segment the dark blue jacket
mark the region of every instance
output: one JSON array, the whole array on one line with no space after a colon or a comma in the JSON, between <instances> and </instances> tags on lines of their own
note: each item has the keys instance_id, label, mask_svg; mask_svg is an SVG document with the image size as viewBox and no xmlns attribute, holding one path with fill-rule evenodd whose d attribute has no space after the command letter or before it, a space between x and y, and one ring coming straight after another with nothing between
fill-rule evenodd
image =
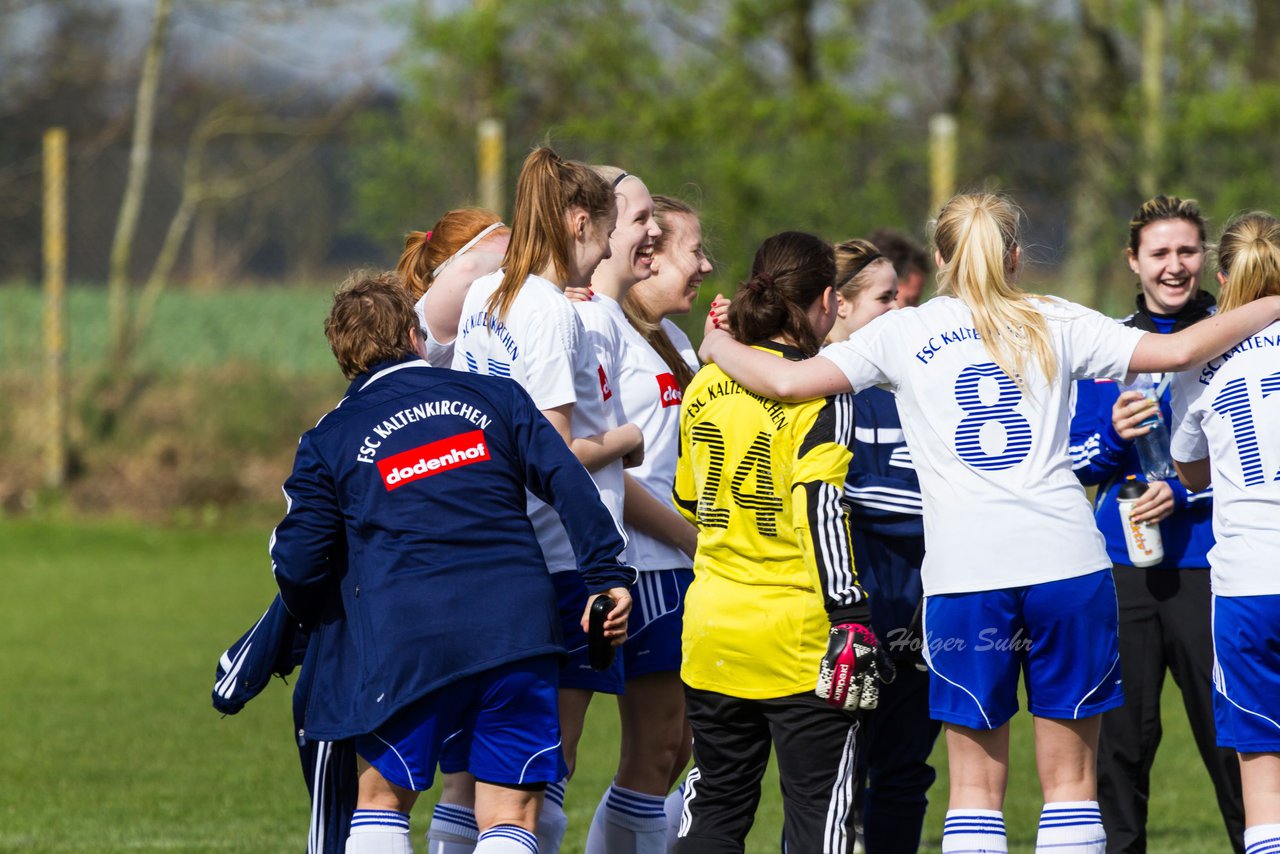
<instances>
[{"instance_id":1,"label":"dark blue jacket","mask_svg":"<svg viewBox=\"0 0 1280 854\"><path fill-rule=\"evenodd\" d=\"M272 565L285 607L313 636L306 657L315 664L306 709L306 738L335 741L369 732L411 701L462 677L533 656L562 653L555 593L526 510L526 489L558 510L574 545L589 592L632 584L635 570L618 561L625 541L588 474L522 388L513 381L432 368L414 356L358 376L340 405L302 438L285 490L288 511L271 538ZM329 559L336 549L346 560Z\"/></svg>"},{"instance_id":2,"label":"dark blue jacket","mask_svg":"<svg viewBox=\"0 0 1280 854\"><path fill-rule=\"evenodd\" d=\"M1112 410L1121 389L1114 381L1086 379L1077 382L1075 407L1071 424L1070 450L1075 473L1084 486L1098 485L1094 503L1095 522L1105 539L1109 557L1115 565L1130 565L1116 498L1120 487L1129 474L1145 480L1134 443L1119 436L1112 423ZM1214 543L1212 527L1212 489L1189 493L1177 479L1167 481L1173 490L1175 513L1159 523L1165 556L1157 568L1205 568L1209 566L1207 555ZM1163 335L1181 329L1213 313L1215 302L1210 294L1201 291L1179 314L1168 318L1151 314L1142 295L1138 296L1137 311L1120 323ZM1169 391L1167 387L1159 400L1163 416L1172 429Z\"/></svg>"},{"instance_id":3,"label":"dark blue jacket","mask_svg":"<svg viewBox=\"0 0 1280 854\"><path fill-rule=\"evenodd\" d=\"M215 673L213 706L226 715L235 715L266 686L272 675L287 676L297 667L301 667L293 696L293 724L303 775L311 800L307 853L312 854L343 854L358 795L357 761L352 741L315 741L305 737L305 705L315 673L310 659L305 658L309 637L289 614L278 594L262 617L221 655Z\"/></svg>"},{"instance_id":4,"label":"dark blue jacket","mask_svg":"<svg viewBox=\"0 0 1280 854\"><path fill-rule=\"evenodd\" d=\"M845 501L849 509L857 573L869 595L874 630L891 653L909 651L894 642L906 640L903 631L910 628L922 595L920 569L924 554L922 503L919 483L906 445L893 393L873 387L854 395L855 425L853 457L846 480Z\"/></svg>"}]
</instances>

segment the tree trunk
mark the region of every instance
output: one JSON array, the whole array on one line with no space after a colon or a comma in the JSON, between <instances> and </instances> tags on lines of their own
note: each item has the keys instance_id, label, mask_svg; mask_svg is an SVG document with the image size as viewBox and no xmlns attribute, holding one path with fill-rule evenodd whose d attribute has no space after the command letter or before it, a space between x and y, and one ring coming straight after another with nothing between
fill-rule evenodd
<instances>
[{"instance_id":1,"label":"tree trunk","mask_svg":"<svg viewBox=\"0 0 1280 854\"><path fill-rule=\"evenodd\" d=\"M1073 68L1073 90L1075 105L1075 142L1077 171L1070 211L1067 258L1064 267L1067 295L1101 309L1107 305L1107 289L1111 267L1120 257L1111 250L1120 243L1112 237L1120 224L1113 222L1110 200L1116 181L1116 154L1119 144L1113 124L1120 110L1126 85L1117 47L1106 25L1112 18L1109 0L1083 0L1081 27L1076 61Z\"/></svg>"},{"instance_id":2,"label":"tree trunk","mask_svg":"<svg viewBox=\"0 0 1280 854\"><path fill-rule=\"evenodd\" d=\"M138 89L128 174L110 255L108 291L109 352L107 362L108 370L122 367L128 357L129 271L137 225L139 218L149 170L156 98L160 79L161 65L167 41L168 25L172 9L172 0L155 0L152 32L145 54Z\"/></svg>"},{"instance_id":3,"label":"tree trunk","mask_svg":"<svg viewBox=\"0 0 1280 854\"><path fill-rule=\"evenodd\" d=\"M1163 179L1164 145L1163 140L1165 131L1164 110L1164 85L1163 68L1166 55L1166 19L1165 0L1144 0L1142 37L1142 87L1143 103L1141 136L1142 152L1139 180L1140 191L1146 199L1156 194Z\"/></svg>"},{"instance_id":4,"label":"tree trunk","mask_svg":"<svg viewBox=\"0 0 1280 854\"><path fill-rule=\"evenodd\" d=\"M1280 4L1273 0L1253 0L1253 8L1252 47L1249 68L1250 78L1256 83L1280 83Z\"/></svg>"}]
</instances>

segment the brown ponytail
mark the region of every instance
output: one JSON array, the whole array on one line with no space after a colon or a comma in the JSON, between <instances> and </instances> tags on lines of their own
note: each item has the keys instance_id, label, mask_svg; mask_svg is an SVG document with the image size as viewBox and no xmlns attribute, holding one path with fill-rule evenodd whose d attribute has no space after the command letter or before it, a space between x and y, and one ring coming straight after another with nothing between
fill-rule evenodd
<instances>
[{"instance_id":1,"label":"brown ponytail","mask_svg":"<svg viewBox=\"0 0 1280 854\"><path fill-rule=\"evenodd\" d=\"M817 354L822 342L811 326L807 311L826 289L834 285L836 267L833 246L809 233L790 231L767 238L755 254L750 278L740 286L729 307L729 320L738 338L745 343L751 344L781 336L788 337L807 357Z\"/></svg>"},{"instance_id":2,"label":"brown ponytail","mask_svg":"<svg viewBox=\"0 0 1280 854\"><path fill-rule=\"evenodd\" d=\"M562 281L571 277L573 263L572 236L566 229L566 214L575 207L583 209L594 224L616 210L613 190L591 168L575 161L562 160L550 147L539 147L525 159L518 179L511 228L511 239L503 262L504 278L486 306L487 313L501 319L505 317L525 280L531 275L552 265Z\"/></svg>"}]
</instances>

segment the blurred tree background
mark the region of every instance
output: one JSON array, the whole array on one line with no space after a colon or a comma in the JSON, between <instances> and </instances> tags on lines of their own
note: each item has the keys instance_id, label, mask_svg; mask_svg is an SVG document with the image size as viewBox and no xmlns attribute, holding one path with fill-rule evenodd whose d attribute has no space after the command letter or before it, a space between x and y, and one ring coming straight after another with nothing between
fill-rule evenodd
<instances>
[{"instance_id":1,"label":"blurred tree background","mask_svg":"<svg viewBox=\"0 0 1280 854\"><path fill-rule=\"evenodd\" d=\"M1153 190L1198 197L1217 222L1238 210L1272 203L1260 190L1275 185L1280 107L1280 10L1268 0L478 0L472 3L389 0L373 7L350 0L175 0L158 97L155 151L128 275L141 282L150 275L176 213L190 218L166 278L203 290L241 282L327 280L354 262L390 263L404 231L428 226L444 209L476 201L476 125L489 117L505 128L506 197L527 148L547 140L571 157L622 165L643 175L654 189L686 196L701 206L717 247L724 288L741 274L755 245L771 231L795 226L842 239L888 223L921 237L929 212L928 121L938 112L954 115L959 126L958 188L1004 188L1025 205L1038 261L1066 274L1061 290L1103 304L1112 284L1128 278L1119 257L1127 214ZM39 276L39 138L46 127L68 126L72 143L72 279L104 282L124 181L149 2L0 1L0 41L8 92L0 98L0 280L33 280ZM380 58L345 52L339 37L328 59L303 68L283 45L309 37L306 23L320 9L331 27L358 26L376 12L398 42Z\"/></svg>"},{"instance_id":2,"label":"blurred tree background","mask_svg":"<svg viewBox=\"0 0 1280 854\"><path fill-rule=\"evenodd\" d=\"M774 231L799 227L837 241L889 224L922 239L931 208L929 120L943 113L956 119L956 189L999 189L1011 193L1027 211L1028 287L1081 300L1116 315L1128 310L1134 289L1122 256L1129 214L1153 191L1199 198L1215 229L1241 209L1279 207L1272 191L1280 182L1280 5L1270 0L388 0L59 0L0 0L0 262L1 358L8 374L31 367L17 300L41 275L41 136L51 125L69 128L69 275L82 292L105 287L126 188L144 55L159 6L172 3L160 60L149 161L130 248L117 277L131 302L133 326L118 335L96 335L109 312L83 309L95 333L72 329L109 357L98 368L136 383L84 406L83 452L114 429L112 419L90 417L92 408L123 409L160 368L155 352L185 351L151 316L179 317L178 302L245 286L291 284L323 298L351 266L391 266L407 230L427 228L448 208L477 203L477 126L497 119L505 134L503 208L508 208L520 162L530 147L547 141L569 157L621 166L644 177L652 190L683 196L701 209L718 270L703 290L732 292L760 241ZM22 434L12 415L0 420L0 437ZM211 337L211 319L187 336Z\"/></svg>"}]
</instances>

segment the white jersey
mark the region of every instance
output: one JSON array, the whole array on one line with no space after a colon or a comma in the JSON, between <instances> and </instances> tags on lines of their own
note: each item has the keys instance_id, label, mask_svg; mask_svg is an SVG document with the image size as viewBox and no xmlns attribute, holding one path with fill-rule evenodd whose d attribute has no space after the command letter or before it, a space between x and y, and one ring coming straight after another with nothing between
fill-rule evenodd
<instances>
[{"instance_id":1,"label":"white jersey","mask_svg":"<svg viewBox=\"0 0 1280 854\"><path fill-rule=\"evenodd\" d=\"M1025 394L994 364L977 335L969 308L958 298L943 295L920 306L886 313L859 330L847 341L830 345L820 353L844 371L856 392L876 384L894 392L923 499L926 552L921 574L926 595L1019 587L1085 575L1112 566L1083 489L1074 474L1068 450L1073 381L1083 377L1125 378L1136 342L1144 334L1082 306L1057 299L1032 302L1044 312L1059 365L1052 386L1036 369Z\"/></svg>"},{"instance_id":2,"label":"white jersey","mask_svg":"<svg viewBox=\"0 0 1280 854\"><path fill-rule=\"evenodd\" d=\"M664 318L660 321L662 328L666 333L679 354L695 373L699 370L701 366L695 349L687 335L678 326L668 319Z\"/></svg>"},{"instance_id":3,"label":"white jersey","mask_svg":"<svg viewBox=\"0 0 1280 854\"><path fill-rule=\"evenodd\" d=\"M425 307L426 293L415 304L414 308L420 331L425 345L426 355L426 360L432 367L448 369L452 366L455 339L445 344L438 342L430 331L425 315Z\"/></svg>"},{"instance_id":4,"label":"white jersey","mask_svg":"<svg viewBox=\"0 0 1280 854\"><path fill-rule=\"evenodd\" d=\"M590 337L595 326L606 324L618 338L602 335L600 340L619 340L620 350L615 359L615 398L620 400L624 420L634 423L641 429L646 444L642 465L626 470L628 474L656 499L676 513L672 497L679 442L679 421L682 392L668 366L637 330L631 325L617 300L598 294L589 303L574 303L584 320ZM630 548L629 561L641 571L692 567L692 560L678 548L628 525L626 529Z\"/></svg>"},{"instance_id":5,"label":"white jersey","mask_svg":"<svg viewBox=\"0 0 1280 854\"><path fill-rule=\"evenodd\" d=\"M464 299L452 366L456 370L507 377L521 383L541 411L573 403L571 433L574 438L598 435L618 426L617 409L605 400L610 394L608 379L588 341L581 321L563 292L549 280L531 275L524 283L503 321L489 315L485 304L501 282L502 272L498 271L475 280ZM530 494L528 512L551 572L575 571L578 566L566 532L553 509ZM603 501L621 528L623 496L622 462L617 460L591 474Z\"/></svg>"},{"instance_id":6,"label":"white jersey","mask_svg":"<svg viewBox=\"0 0 1280 854\"><path fill-rule=\"evenodd\" d=\"M1219 596L1280 595L1280 464L1280 322L1276 322L1198 369L1174 377L1171 399L1175 429L1171 444L1171 457L1180 462L1192 462L1209 457L1212 472L1214 545L1208 554L1213 592Z\"/></svg>"}]
</instances>

